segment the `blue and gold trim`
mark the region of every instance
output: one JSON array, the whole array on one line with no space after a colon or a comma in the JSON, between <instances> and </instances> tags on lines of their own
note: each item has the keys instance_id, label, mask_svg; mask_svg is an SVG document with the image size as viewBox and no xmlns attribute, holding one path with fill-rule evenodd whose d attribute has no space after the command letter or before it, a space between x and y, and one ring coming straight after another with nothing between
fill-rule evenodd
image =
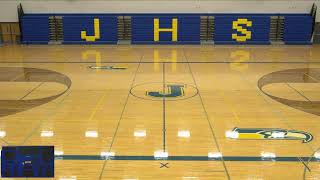
<instances>
[{"instance_id":1,"label":"blue and gold trim","mask_svg":"<svg viewBox=\"0 0 320 180\"><path fill-rule=\"evenodd\" d=\"M208 156L170 156L165 160L172 161L226 161L247 162L261 162L265 161L286 162L297 162L301 163L301 159L302 160L306 162L319 162L319 160L313 157L300 157L288 156L276 157L271 159L265 159L261 157L257 156L225 156L218 158L208 158ZM57 160L106 160L106 159L106 157L101 156L97 155L63 155L61 156L55 156L56 161ZM107 159L117 161L154 161L159 160L152 156L114 156Z\"/></svg>"},{"instance_id":2,"label":"blue and gold trim","mask_svg":"<svg viewBox=\"0 0 320 180\"><path fill-rule=\"evenodd\" d=\"M313 140L313 136L309 133L302 131L273 128L237 128L237 127L232 130L232 133L236 134L236 139L259 140L300 140L304 143L307 143Z\"/></svg>"}]
</instances>

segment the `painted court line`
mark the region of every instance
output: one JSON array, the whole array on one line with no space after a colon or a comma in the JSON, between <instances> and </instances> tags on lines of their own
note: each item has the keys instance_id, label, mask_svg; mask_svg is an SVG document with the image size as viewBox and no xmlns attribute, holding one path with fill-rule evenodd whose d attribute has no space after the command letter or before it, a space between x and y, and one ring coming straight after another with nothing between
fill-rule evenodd
<instances>
[{"instance_id":1,"label":"painted court line","mask_svg":"<svg viewBox=\"0 0 320 180\"><path fill-rule=\"evenodd\" d=\"M172 63L183 64L187 63L192 64L231 64L235 63L244 64L319 64L320 62L320 61L298 61L294 62L286 61L280 61L276 62L270 61L247 62L243 62L219 61L190 61L188 62L163 62L161 63L170 64ZM20 63L27 64L56 64L54 63L63 64L92 64L97 62L95 61L85 61L87 62L79 61L68 62L66 61L55 62L43 61L31 61L27 62L23 61L24 62L18 61L13 61L9 62L0 62L0 64L22 64ZM101 62L101 64L105 64L108 63L110 64L115 63L113 64L119 63L132 64L136 64L140 63L142 64L147 63L145 64L152 63L152 64L155 62L151 61L144 61L140 62L134 61L111 61L107 62Z\"/></svg>"},{"instance_id":2,"label":"painted court line","mask_svg":"<svg viewBox=\"0 0 320 180\"><path fill-rule=\"evenodd\" d=\"M28 92L22 97L18 100L24 100L24 98L25 98L30 95L30 94L36 90L42 85L45 83L43 82L40 83L35 87Z\"/></svg>"},{"instance_id":3,"label":"painted court line","mask_svg":"<svg viewBox=\"0 0 320 180\"><path fill-rule=\"evenodd\" d=\"M319 162L320 164L320 160L315 158L305 157L285 157L287 156L273 158L271 159L263 159L262 157L258 156L224 156L221 158L208 158L208 156L167 156L169 157L164 159L166 160L171 161L222 161L239 161L246 162L244 161L251 162L298 162L300 163L301 161L305 162L310 160L310 162ZM98 155L62 155L60 156L55 156L56 161L57 160L106 160L106 157L105 157ZM158 159L153 156L114 156L112 157L108 157L109 160L133 161L150 161L163 160L163 159Z\"/></svg>"},{"instance_id":4,"label":"painted court line","mask_svg":"<svg viewBox=\"0 0 320 180\"><path fill-rule=\"evenodd\" d=\"M298 157L297 157L299 160L305 167L310 173L311 171L311 170L302 158Z\"/></svg>"},{"instance_id":5,"label":"painted court line","mask_svg":"<svg viewBox=\"0 0 320 180\"><path fill-rule=\"evenodd\" d=\"M162 63L163 73L162 71L163 75L163 87L162 91L163 95L162 99L163 109L163 130L162 128L163 134L163 150L165 153L166 149L166 102L165 95L166 81L165 72L166 74L165 65L166 64Z\"/></svg>"},{"instance_id":6,"label":"painted court line","mask_svg":"<svg viewBox=\"0 0 320 180\"><path fill-rule=\"evenodd\" d=\"M286 83L287 86L293 90L299 95L303 98L312 103L312 101L308 98L301 92L297 90L297 89L293 87L288 83Z\"/></svg>"},{"instance_id":7,"label":"painted court line","mask_svg":"<svg viewBox=\"0 0 320 180\"><path fill-rule=\"evenodd\" d=\"M214 144L215 144L218 151L221 152L218 141L217 140L216 135L215 135L213 126L215 121L214 121L215 119L214 118L210 119L210 118L205 107L202 96L201 95L200 90L198 91L198 95L201 105L202 105L202 109L206 118L207 122L211 132L212 138L213 136ZM193 80L193 82L197 89L199 89L198 86L197 82L193 73L191 66L187 57L186 54L185 50L183 48L183 52L184 56L188 63L189 72ZM231 179L226 165L223 157L221 156L220 158L222 162L224 169L228 179L229 180ZM214 123L211 123L212 122Z\"/></svg>"},{"instance_id":8,"label":"painted court line","mask_svg":"<svg viewBox=\"0 0 320 180\"><path fill-rule=\"evenodd\" d=\"M108 153L109 151L110 153L113 146L114 141L115 143L115 139L117 135L120 125L122 119L128 103L130 95L131 94L130 91L135 83L138 72L139 69L141 64L139 63L134 73L132 81L127 96L125 100L125 104L123 106L119 119L114 132L109 148ZM107 158L104 158L104 162L99 176L99 180L102 178L103 174L107 164ZM143 57L144 56L141 56L141 60Z\"/></svg>"}]
</instances>

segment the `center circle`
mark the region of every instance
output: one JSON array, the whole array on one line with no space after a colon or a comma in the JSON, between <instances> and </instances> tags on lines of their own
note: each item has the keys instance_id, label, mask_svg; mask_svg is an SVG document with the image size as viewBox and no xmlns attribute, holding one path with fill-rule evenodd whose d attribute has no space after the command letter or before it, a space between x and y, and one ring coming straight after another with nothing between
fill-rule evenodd
<instances>
[{"instance_id":1,"label":"center circle","mask_svg":"<svg viewBox=\"0 0 320 180\"><path fill-rule=\"evenodd\" d=\"M155 82L151 83L148 83L138 84L131 88L130 93L134 96L138 98L148 100L161 101L164 99L167 101L185 100L186 99L191 98L197 95L198 94L198 90L195 86L187 84L181 83L175 83L169 82L165 83L159 82Z\"/></svg>"}]
</instances>

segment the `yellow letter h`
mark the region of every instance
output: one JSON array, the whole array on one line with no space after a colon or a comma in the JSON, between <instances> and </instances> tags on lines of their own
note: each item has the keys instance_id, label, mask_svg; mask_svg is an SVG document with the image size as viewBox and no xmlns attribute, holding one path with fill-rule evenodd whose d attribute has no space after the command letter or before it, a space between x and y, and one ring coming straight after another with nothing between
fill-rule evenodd
<instances>
[{"instance_id":1,"label":"yellow letter h","mask_svg":"<svg viewBox=\"0 0 320 180\"><path fill-rule=\"evenodd\" d=\"M172 34L172 41L175 42L177 41L178 23L177 24L178 20L176 18L172 19L172 28L160 28L159 25L159 20L160 19L156 18L154 20L154 41L157 42L159 41L159 33L162 32L171 32Z\"/></svg>"}]
</instances>

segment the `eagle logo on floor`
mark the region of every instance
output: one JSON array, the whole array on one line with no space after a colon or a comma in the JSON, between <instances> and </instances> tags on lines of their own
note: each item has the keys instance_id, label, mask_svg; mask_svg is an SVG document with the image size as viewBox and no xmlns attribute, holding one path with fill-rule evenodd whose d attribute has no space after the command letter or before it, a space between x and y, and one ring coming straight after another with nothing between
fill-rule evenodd
<instances>
[{"instance_id":1,"label":"eagle logo on floor","mask_svg":"<svg viewBox=\"0 0 320 180\"><path fill-rule=\"evenodd\" d=\"M226 135L228 138L246 140L302 140L303 143L307 143L311 141L312 141L313 137L311 134L303 131L291 130L272 128L239 128L235 127L232 131L228 131L227 130Z\"/></svg>"}]
</instances>

